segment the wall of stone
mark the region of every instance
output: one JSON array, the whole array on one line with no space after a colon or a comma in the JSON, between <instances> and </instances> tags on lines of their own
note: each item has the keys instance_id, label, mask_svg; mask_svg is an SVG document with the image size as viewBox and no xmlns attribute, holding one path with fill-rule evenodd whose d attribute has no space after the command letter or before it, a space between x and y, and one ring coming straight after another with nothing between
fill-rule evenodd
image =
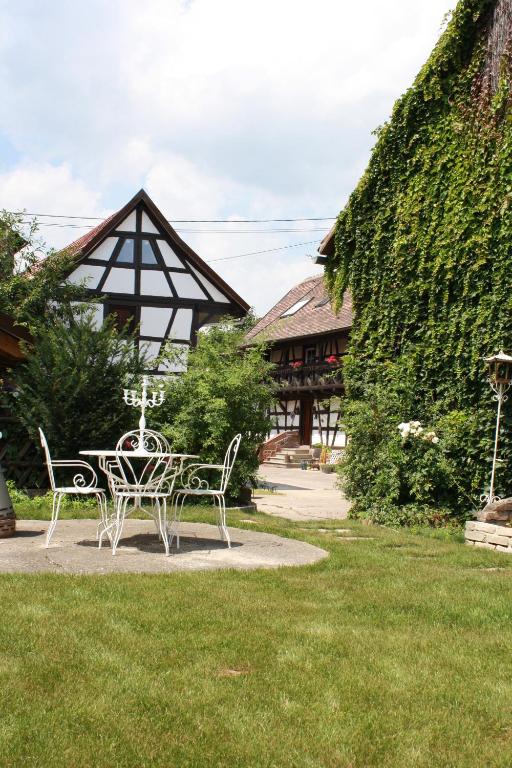
<instances>
[{"instance_id":1,"label":"wall of stone","mask_svg":"<svg viewBox=\"0 0 512 768\"><path fill-rule=\"evenodd\" d=\"M467 521L465 529L465 540L467 545L489 549L510 554L512 554L512 528L505 525L478 521Z\"/></svg>"}]
</instances>

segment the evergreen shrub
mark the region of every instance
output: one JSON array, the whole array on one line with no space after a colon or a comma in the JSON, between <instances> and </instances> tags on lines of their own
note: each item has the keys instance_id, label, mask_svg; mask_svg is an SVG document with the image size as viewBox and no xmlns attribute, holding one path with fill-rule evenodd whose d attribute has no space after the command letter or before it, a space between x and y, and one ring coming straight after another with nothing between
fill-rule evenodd
<instances>
[{"instance_id":1,"label":"evergreen shrub","mask_svg":"<svg viewBox=\"0 0 512 768\"><path fill-rule=\"evenodd\" d=\"M53 458L77 458L80 450L88 448L112 448L122 434L134 425L134 412L123 401L123 387L133 388L138 386L143 367L143 358L127 333L116 331L114 320L107 319L100 328L95 327L94 313L89 308L75 309L65 317L54 317L51 324L32 325L33 344L25 346L26 360L15 369L16 388L4 394L4 403L17 420L19 426L13 425L14 434L5 434L10 450L15 452L18 445L28 436L39 446L38 426L45 432Z\"/></svg>"}]
</instances>

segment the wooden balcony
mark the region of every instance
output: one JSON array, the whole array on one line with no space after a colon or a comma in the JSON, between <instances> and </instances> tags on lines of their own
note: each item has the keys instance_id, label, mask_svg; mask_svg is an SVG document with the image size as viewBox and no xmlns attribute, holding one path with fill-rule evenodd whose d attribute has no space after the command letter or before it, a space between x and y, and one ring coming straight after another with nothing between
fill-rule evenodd
<instances>
[{"instance_id":1,"label":"wooden balcony","mask_svg":"<svg viewBox=\"0 0 512 768\"><path fill-rule=\"evenodd\" d=\"M343 388L342 372L340 362L330 363L324 361L304 364L297 362L275 367L271 374L277 385L279 393L302 394L322 392L329 394L340 393Z\"/></svg>"}]
</instances>

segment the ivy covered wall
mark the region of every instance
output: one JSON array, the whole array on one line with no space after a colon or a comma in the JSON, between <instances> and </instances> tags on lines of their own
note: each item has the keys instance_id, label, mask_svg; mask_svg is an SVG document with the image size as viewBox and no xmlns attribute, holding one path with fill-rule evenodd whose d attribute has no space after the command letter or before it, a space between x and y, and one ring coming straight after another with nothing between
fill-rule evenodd
<instances>
[{"instance_id":1,"label":"ivy covered wall","mask_svg":"<svg viewBox=\"0 0 512 768\"><path fill-rule=\"evenodd\" d=\"M510 88L512 73L512 3L508 0L460 0L446 30L411 88L396 102L390 121L377 131L378 138L367 169L338 219L335 234L335 253L326 267L328 284L338 302L347 288L352 292L355 314L351 342L351 356L346 373L349 398L356 400L365 396L363 382L380 378L379 365L407 358L407 369L414 380L416 411L428 419L455 409L479 414L481 430L488 434L492 423L492 403L485 377L483 358L502 347L512 354L512 117ZM512 472L501 474L508 491L512 493ZM478 483L490 457L482 455ZM416 414L404 413L401 419L414 418Z\"/></svg>"}]
</instances>

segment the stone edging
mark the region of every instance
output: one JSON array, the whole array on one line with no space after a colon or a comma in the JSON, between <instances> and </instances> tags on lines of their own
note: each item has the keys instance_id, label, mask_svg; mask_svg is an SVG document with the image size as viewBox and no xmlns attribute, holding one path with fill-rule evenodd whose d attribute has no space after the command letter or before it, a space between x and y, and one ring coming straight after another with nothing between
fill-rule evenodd
<instances>
[{"instance_id":1,"label":"stone edging","mask_svg":"<svg viewBox=\"0 0 512 768\"><path fill-rule=\"evenodd\" d=\"M490 523L478 521L467 521L465 528L465 543L472 546L503 552L508 554L512 554L512 528L504 525Z\"/></svg>"}]
</instances>

